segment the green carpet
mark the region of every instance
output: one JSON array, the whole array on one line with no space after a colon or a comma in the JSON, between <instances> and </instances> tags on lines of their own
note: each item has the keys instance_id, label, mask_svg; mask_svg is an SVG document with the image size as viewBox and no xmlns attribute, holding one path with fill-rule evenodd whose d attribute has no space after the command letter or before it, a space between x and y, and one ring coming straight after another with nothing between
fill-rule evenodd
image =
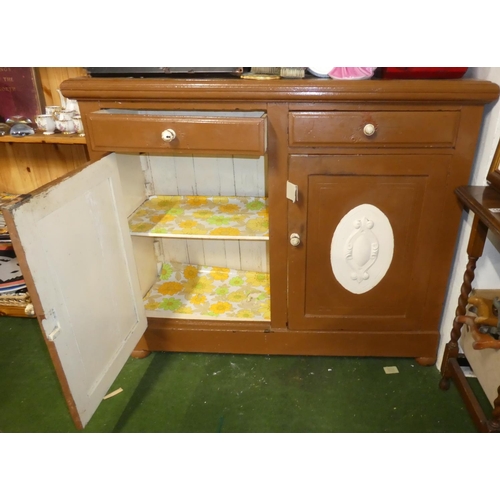
<instances>
[{"instance_id":1,"label":"green carpet","mask_svg":"<svg viewBox=\"0 0 500 500\"><path fill-rule=\"evenodd\" d=\"M397 358L367 358L233 355L175 353L155 353L142 360L129 359L110 390L122 388L123 392L112 398L103 401L84 431L75 431L37 322L31 319L0 318L0 433L67 433L74 432L107 433L117 432L136 433L422 433L475 433L475 428L454 385L446 392L437 388L440 376L436 367L421 367L413 359ZM486 411L492 410L474 378L473 385ZM387 366L397 366L399 374L386 375L383 369Z\"/></svg>"}]
</instances>

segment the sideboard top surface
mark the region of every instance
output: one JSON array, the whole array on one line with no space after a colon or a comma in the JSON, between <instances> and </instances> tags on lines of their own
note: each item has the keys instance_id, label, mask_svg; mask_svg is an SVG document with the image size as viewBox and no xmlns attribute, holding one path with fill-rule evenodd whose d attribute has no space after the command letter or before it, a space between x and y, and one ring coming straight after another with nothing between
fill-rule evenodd
<instances>
[{"instance_id":1,"label":"sideboard top surface","mask_svg":"<svg viewBox=\"0 0 500 500\"><path fill-rule=\"evenodd\" d=\"M112 78L80 77L62 81L61 90L66 97L81 100L139 100L146 101L169 100L240 101L247 100L269 102L289 101L316 102L343 101L369 101L380 102L387 101L422 102L467 102L483 104L493 101L499 97L500 89L495 83L477 80L377 80L345 81L313 78L270 80L249 80L234 78L193 78L187 79L165 78Z\"/></svg>"}]
</instances>

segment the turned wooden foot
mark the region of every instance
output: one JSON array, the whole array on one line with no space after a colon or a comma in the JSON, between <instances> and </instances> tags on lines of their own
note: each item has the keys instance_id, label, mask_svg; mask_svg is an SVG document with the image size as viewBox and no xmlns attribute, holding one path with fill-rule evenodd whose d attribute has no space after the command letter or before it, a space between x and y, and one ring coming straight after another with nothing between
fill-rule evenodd
<instances>
[{"instance_id":1,"label":"turned wooden foot","mask_svg":"<svg viewBox=\"0 0 500 500\"><path fill-rule=\"evenodd\" d=\"M140 350L136 350L132 351L131 356L132 358L137 359L141 359L145 358L151 354L151 351L139 349Z\"/></svg>"},{"instance_id":2,"label":"turned wooden foot","mask_svg":"<svg viewBox=\"0 0 500 500\"><path fill-rule=\"evenodd\" d=\"M442 390L448 390L450 387L450 379L445 377L442 377L439 383L439 388Z\"/></svg>"},{"instance_id":3,"label":"turned wooden foot","mask_svg":"<svg viewBox=\"0 0 500 500\"><path fill-rule=\"evenodd\" d=\"M435 365L437 358L435 357L419 357L414 359L416 360L416 361L419 365L424 366L430 366Z\"/></svg>"}]
</instances>

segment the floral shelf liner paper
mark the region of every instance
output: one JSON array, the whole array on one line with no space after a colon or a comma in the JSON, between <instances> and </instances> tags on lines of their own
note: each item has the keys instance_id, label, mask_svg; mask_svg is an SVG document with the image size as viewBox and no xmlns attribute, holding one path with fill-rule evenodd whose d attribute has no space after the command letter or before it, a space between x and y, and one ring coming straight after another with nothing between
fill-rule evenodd
<instances>
[{"instance_id":1,"label":"floral shelf liner paper","mask_svg":"<svg viewBox=\"0 0 500 500\"><path fill-rule=\"evenodd\" d=\"M177 263L163 263L159 279L144 299L147 316L152 317L166 317L188 319L254 321L270 321L270 295L269 274L256 272L231 270L227 268L189 265Z\"/></svg>"},{"instance_id":2,"label":"floral shelf liner paper","mask_svg":"<svg viewBox=\"0 0 500 500\"><path fill-rule=\"evenodd\" d=\"M253 197L203 196L156 196L148 199L129 219L129 228L134 235L191 238L230 239L265 240L269 238L268 210L266 198Z\"/></svg>"}]
</instances>

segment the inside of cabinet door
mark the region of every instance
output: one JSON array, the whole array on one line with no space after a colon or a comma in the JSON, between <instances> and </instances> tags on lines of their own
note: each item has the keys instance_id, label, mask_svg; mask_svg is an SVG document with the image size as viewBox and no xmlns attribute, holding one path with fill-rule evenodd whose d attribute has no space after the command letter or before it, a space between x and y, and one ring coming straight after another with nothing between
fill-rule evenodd
<instances>
[{"instance_id":1,"label":"inside of cabinet door","mask_svg":"<svg viewBox=\"0 0 500 500\"><path fill-rule=\"evenodd\" d=\"M44 333L67 399L77 426L85 426L121 369L144 332L147 324L135 264L115 155L110 155L77 172L34 192L21 202L8 208L8 223L14 246Z\"/></svg>"}]
</instances>

